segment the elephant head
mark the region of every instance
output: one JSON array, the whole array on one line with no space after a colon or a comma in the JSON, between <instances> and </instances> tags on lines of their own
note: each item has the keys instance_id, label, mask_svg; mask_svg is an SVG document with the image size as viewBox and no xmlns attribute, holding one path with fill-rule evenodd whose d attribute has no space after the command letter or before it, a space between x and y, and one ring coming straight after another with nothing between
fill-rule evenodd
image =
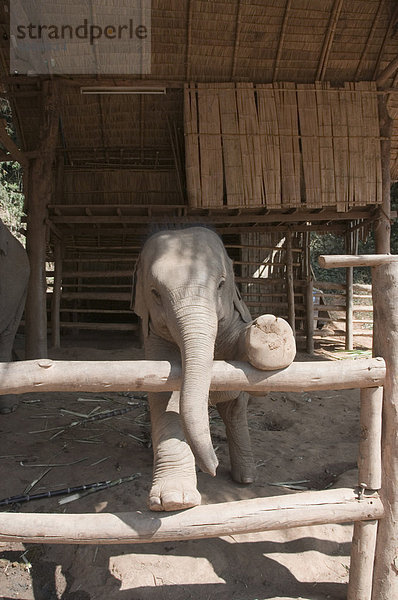
<instances>
[{"instance_id":1,"label":"elephant head","mask_svg":"<svg viewBox=\"0 0 398 600\"><path fill-rule=\"evenodd\" d=\"M185 435L199 466L203 471L215 475L217 460L210 437L208 413L208 398L216 338L220 328L228 330L228 325L239 312L241 322L249 322L251 318L235 287L232 263L219 236L208 228L192 227L176 231L166 231L155 234L144 245L135 272L133 299L133 309L142 319L144 341L151 333L177 344L180 350L182 365L182 383L180 397L180 413Z\"/></svg>"}]
</instances>

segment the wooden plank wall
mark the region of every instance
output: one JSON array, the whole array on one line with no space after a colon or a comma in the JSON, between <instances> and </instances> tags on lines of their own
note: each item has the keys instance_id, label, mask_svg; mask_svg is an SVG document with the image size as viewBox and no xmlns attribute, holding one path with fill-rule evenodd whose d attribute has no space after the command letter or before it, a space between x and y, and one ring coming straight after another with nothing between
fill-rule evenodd
<instances>
[{"instance_id":1,"label":"wooden plank wall","mask_svg":"<svg viewBox=\"0 0 398 600\"><path fill-rule=\"evenodd\" d=\"M380 204L381 200L381 161L379 123L375 82L346 83L343 88L334 88L328 83L306 84L282 83L257 85L248 83L206 84L186 84L185 89L185 134L188 201L191 207L263 207L277 209L296 207L310 208L333 207L342 212L352 207Z\"/></svg>"}]
</instances>

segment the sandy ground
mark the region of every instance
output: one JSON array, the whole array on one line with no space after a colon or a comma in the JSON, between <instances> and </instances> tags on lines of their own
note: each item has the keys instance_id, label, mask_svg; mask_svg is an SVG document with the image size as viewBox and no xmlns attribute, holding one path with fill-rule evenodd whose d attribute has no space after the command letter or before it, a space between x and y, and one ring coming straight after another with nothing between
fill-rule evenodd
<instances>
[{"instance_id":1,"label":"sandy ground","mask_svg":"<svg viewBox=\"0 0 398 600\"><path fill-rule=\"evenodd\" d=\"M231 536L211 540L129 545L100 546L0 544L0 597L5 599L42 600L178 600L341 599L346 598L352 525L348 524L299 528L283 531ZM36 480L32 493L140 474L136 480L94 493L61 506L57 497L12 505L11 510L25 512L55 512L76 513L144 510L151 477L152 455L146 400L133 394L51 394L25 394L17 412L0 418L2 446L0 461L1 497L22 494ZM211 410L211 430L220 463L216 479L199 472L199 486L204 504L295 492L279 483L293 482L304 489L320 489L356 485L356 460L359 435L359 391L349 390L344 392L272 393L263 398L252 399L249 410L249 421L257 470L257 482L250 486L238 485L231 480L224 427L216 411ZM52 354L53 358L75 360L132 359L140 357L140 351L125 341L122 349L108 343L75 348L76 340L70 339L66 348ZM131 407L129 412L106 420L94 421L84 426L66 427L92 412ZM332 340L327 352L317 353L316 360L336 358L336 345ZM297 361L310 360L306 354L298 354ZM348 357L343 351L338 358Z\"/></svg>"}]
</instances>

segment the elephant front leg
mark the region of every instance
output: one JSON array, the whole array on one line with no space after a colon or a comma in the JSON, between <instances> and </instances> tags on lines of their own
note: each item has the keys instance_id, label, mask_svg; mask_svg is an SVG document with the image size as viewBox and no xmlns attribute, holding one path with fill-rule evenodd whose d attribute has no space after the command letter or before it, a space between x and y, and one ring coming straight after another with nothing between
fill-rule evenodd
<instances>
[{"instance_id":1,"label":"elephant front leg","mask_svg":"<svg viewBox=\"0 0 398 600\"><path fill-rule=\"evenodd\" d=\"M179 413L179 392L163 393L149 394L149 400L151 416L154 459L153 479L149 497L149 508L154 511L171 511L189 508L201 504L201 497L197 489L197 482L194 457L189 446L185 440L182 430Z\"/></svg>"},{"instance_id":2,"label":"elephant front leg","mask_svg":"<svg viewBox=\"0 0 398 600\"><path fill-rule=\"evenodd\" d=\"M211 395L211 402L215 403L219 413L225 424L228 443L231 467L231 473L233 480L239 483L249 484L254 482L256 477L256 471L251 447L251 443L247 419L247 407L249 396L246 392L240 392L236 398L229 400L223 400L234 392L213 392Z\"/></svg>"}]
</instances>

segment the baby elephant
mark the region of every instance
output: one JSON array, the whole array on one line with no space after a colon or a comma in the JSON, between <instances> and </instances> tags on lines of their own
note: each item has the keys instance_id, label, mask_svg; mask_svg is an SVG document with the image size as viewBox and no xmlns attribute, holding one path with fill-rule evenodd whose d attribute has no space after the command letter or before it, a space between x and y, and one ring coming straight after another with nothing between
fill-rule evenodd
<instances>
[{"instance_id":1,"label":"baby elephant","mask_svg":"<svg viewBox=\"0 0 398 600\"><path fill-rule=\"evenodd\" d=\"M208 412L212 360L247 360L255 367L267 370L284 368L293 361L295 354L295 340L288 322L270 315L264 315L253 321L235 285L232 263L218 235L209 229L201 227L191 227L185 229L156 233L145 243L137 264L133 291L134 311L141 317L146 359L182 362L182 379L181 392L149 393L154 459L153 482L149 497L149 508L156 511L185 509L200 504L200 495L197 489L195 461L202 471L215 475L218 462L211 442ZM237 391L225 392L210 392L210 403L216 405L226 427L233 480L243 483L253 482L255 473L246 415L248 394Z\"/></svg>"}]
</instances>

